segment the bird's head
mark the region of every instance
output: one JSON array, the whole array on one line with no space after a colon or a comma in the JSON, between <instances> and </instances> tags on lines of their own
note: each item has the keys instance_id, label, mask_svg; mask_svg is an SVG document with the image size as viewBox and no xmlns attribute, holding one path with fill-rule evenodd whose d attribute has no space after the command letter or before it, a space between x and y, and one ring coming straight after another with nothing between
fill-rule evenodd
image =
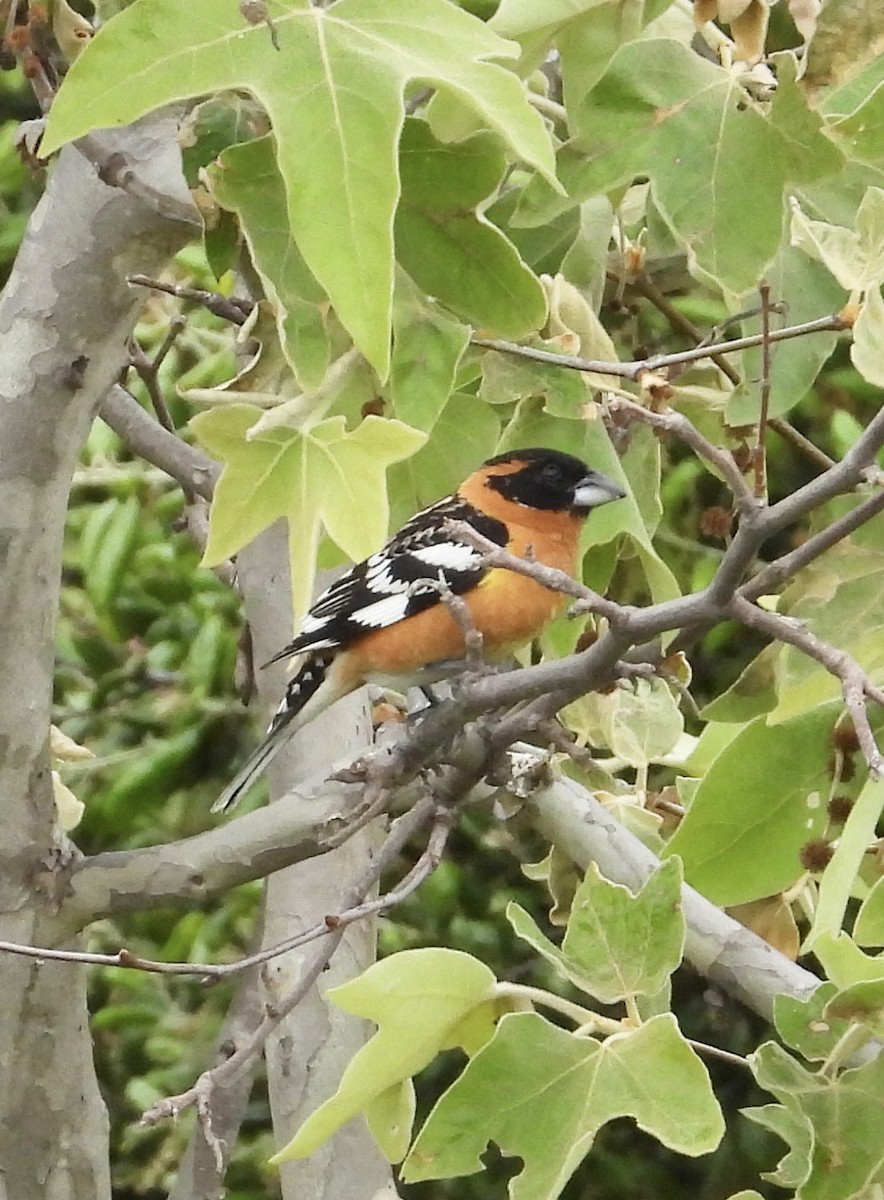
<instances>
[{"instance_id":1,"label":"bird's head","mask_svg":"<svg viewBox=\"0 0 884 1200\"><path fill-rule=\"evenodd\" d=\"M606 476L589 468L582 460L569 454L544 448L533 448L513 451L488 460L479 470L483 485L509 501L525 507L548 512L566 513L583 518L592 508L625 497L626 492L619 484Z\"/></svg>"}]
</instances>

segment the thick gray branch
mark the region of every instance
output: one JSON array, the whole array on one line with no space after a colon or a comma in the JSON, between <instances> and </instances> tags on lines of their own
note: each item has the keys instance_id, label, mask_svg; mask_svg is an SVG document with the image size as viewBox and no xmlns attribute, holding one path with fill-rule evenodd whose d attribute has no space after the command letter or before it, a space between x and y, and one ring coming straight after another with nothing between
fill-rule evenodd
<instances>
[{"instance_id":1,"label":"thick gray branch","mask_svg":"<svg viewBox=\"0 0 884 1200\"><path fill-rule=\"evenodd\" d=\"M171 843L129 851L107 852L73 863L64 891L64 916L76 929L105 915L201 901L248 881L268 876L284 868L327 852L331 840L339 834L360 790L352 785L321 783L294 789L281 802L252 811L204 833Z\"/></svg>"},{"instance_id":2,"label":"thick gray branch","mask_svg":"<svg viewBox=\"0 0 884 1200\"><path fill-rule=\"evenodd\" d=\"M682 900L687 926L685 958L703 975L768 1020L772 1020L775 996L785 994L804 1000L821 984L816 976L797 965L733 919L693 889L685 885ZM659 864L659 859L617 821L590 794L573 781L564 779L531 795L526 803L530 819L542 835L558 846L584 870L593 861L607 878L637 891Z\"/></svg>"}]
</instances>

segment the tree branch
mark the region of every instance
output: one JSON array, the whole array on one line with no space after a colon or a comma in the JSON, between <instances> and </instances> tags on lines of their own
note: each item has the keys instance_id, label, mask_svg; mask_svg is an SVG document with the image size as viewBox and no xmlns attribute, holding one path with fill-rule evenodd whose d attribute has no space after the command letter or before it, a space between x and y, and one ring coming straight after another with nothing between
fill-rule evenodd
<instances>
[{"instance_id":1,"label":"tree branch","mask_svg":"<svg viewBox=\"0 0 884 1200\"><path fill-rule=\"evenodd\" d=\"M617 362L584 359L576 356L562 355L504 340L472 337L471 344L568 369L635 380L645 372L650 372L742 350L763 344L766 336L759 334L689 349L671 354L651 356L645 359ZM808 335L815 332L842 331L851 327L851 322L839 314L834 314L800 324L771 331L767 340L772 343Z\"/></svg>"},{"instance_id":2,"label":"tree branch","mask_svg":"<svg viewBox=\"0 0 884 1200\"><path fill-rule=\"evenodd\" d=\"M221 469L216 462L162 427L121 384L115 384L106 394L100 404L99 415L121 438L133 452L164 471L184 489L210 500Z\"/></svg>"},{"instance_id":3,"label":"tree branch","mask_svg":"<svg viewBox=\"0 0 884 1200\"><path fill-rule=\"evenodd\" d=\"M858 662L847 653L820 639L799 621L793 618L761 609L740 596L735 596L729 608L735 618L749 627L764 633L772 639L791 645L819 663L841 683L845 703L852 718L858 739L872 777L878 779L884 772L884 757L879 750L872 731L865 702L866 696L884 707L884 692L872 683Z\"/></svg>"},{"instance_id":4,"label":"tree branch","mask_svg":"<svg viewBox=\"0 0 884 1200\"><path fill-rule=\"evenodd\" d=\"M687 926L685 958L697 971L769 1021L773 1018L773 1005L777 996L785 994L804 1000L821 984L818 978L791 961L686 884L681 895ZM525 807L529 819L543 837L557 845L584 870L594 861L605 877L638 891L660 862L637 838L626 830L594 797L573 780L563 779L528 796Z\"/></svg>"},{"instance_id":5,"label":"tree branch","mask_svg":"<svg viewBox=\"0 0 884 1200\"><path fill-rule=\"evenodd\" d=\"M260 1052L268 1037L309 991L327 964L344 934L346 924L329 930L328 936L304 962L296 987L264 1013L260 1022L224 1062L203 1073L192 1087L182 1094L162 1100L143 1114L142 1124L152 1124L195 1106L209 1112L214 1088L236 1078L240 1071ZM436 808L435 800L425 798L394 823L381 849L359 876L342 890L341 908L349 908L358 904L386 870L392 866L413 835L433 818Z\"/></svg>"},{"instance_id":6,"label":"tree branch","mask_svg":"<svg viewBox=\"0 0 884 1200\"><path fill-rule=\"evenodd\" d=\"M301 786L279 802L247 813L226 824L185 840L129 851L107 852L77 861L69 869L65 887L65 917L76 929L104 916L202 900L325 852L358 815L359 788L324 781Z\"/></svg>"}]
</instances>

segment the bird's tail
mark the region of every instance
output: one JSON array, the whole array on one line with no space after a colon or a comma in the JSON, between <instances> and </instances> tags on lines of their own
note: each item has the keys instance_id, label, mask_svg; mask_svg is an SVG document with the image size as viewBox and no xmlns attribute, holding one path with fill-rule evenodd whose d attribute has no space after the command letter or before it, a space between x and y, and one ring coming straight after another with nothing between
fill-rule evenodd
<instances>
[{"instance_id":1,"label":"bird's tail","mask_svg":"<svg viewBox=\"0 0 884 1200\"><path fill-rule=\"evenodd\" d=\"M241 796L261 775L301 725L313 715L312 710L318 710L327 704L317 695L326 679L330 658L314 654L307 658L296 675L289 680L284 697L275 714L265 737L233 779L216 799L211 808L212 813L228 810L236 804ZM315 697L322 702L307 709L308 702Z\"/></svg>"}]
</instances>

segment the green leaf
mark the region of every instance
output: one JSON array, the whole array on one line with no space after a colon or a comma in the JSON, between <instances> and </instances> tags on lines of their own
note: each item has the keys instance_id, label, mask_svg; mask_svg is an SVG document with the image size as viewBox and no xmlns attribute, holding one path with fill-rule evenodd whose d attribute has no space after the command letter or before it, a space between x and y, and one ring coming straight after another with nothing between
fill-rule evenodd
<instances>
[{"instance_id":1,"label":"green leaf","mask_svg":"<svg viewBox=\"0 0 884 1200\"><path fill-rule=\"evenodd\" d=\"M884 1113L884 1054L861 1066L843 1071L835 1080L806 1071L774 1043L766 1043L751 1058L759 1085L776 1096L797 1121L779 1131L791 1144L796 1163L807 1160L809 1168L797 1191L798 1200L848 1200L853 1197L870 1196L884 1183L884 1146L880 1134ZM810 1153L808 1157L808 1131L810 1135Z\"/></svg>"},{"instance_id":2,"label":"green leaf","mask_svg":"<svg viewBox=\"0 0 884 1200\"><path fill-rule=\"evenodd\" d=\"M389 387L395 415L411 426L428 431L432 429L449 399L454 388L458 365L469 342L469 329L446 316L433 301L424 299L409 281L403 279L397 289L393 318L393 349Z\"/></svg>"},{"instance_id":3,"label":"green leaf","mask_svg":"<svg viewBox=\"0 0 884 1200\"><path fill-rule=\"evenodd\" d=\"M859 910L853 930L853 938L860 946L884 946L884 877L877 880Z\"/></svg>"},{"instance_id":4,"label":"green leaf","mask_svg":"<svg viewBox=\"0 0 884 1200\"><path fill-rule=\"evenodd\" d=\"M777 678L777 662L782 646L778 643L772 643L764 648L749 664L731 686L702 709L701 716L711 722L734 723L744 723L773 710L777 704L776 682Z\"/></svg>"},{"instance_id":5,"label":"green leaf","mask_svg":"<svg viewBox=\"0 0 884 1200\"><path fill-rule=\"evenodd\" d=\"M352 433L346 430L344 416L331 417L303 431L278 426L250 439L248 434L262 414L254 406L236 404L194 416L190 424L210 453L225 463L212 502L208 541L202 562L212 566L230 557L281 516L288 520L293 600L296 613L305 613L311 597L317 549L321 527L354 562L377 550L387 536L388 508L385 475L387 465L410 456L425 440L425 435L401 423L369 416Z\"/></svg>"},{"instance_id":6,"label":"green leaf","mask_svg":"<svg viewBox=\"0 0 884 1200\"><path fill-rule=\"evenodd\" d=\"M330 353L328 338L319 305L325 300L325 296L306 264L292 237L289 221L284 181L276 161L273 139L269 136L231 147L224 152L210 176L213 193L219 204L239 216L253 263L261 275L269 298L275 302L279 338L289 364L303 388L316 387L321 381L328 366Z\"/></svg>"},{"instance_id":7,"label":"green leaf","mask_svg":"<svg viewBox=\"0 0 884 1200\"><path fill-rule=\"evenodd\" d=\"M844 161L833 143L822 134L820 118L810 110L794 79L794 59L778 55L779 85L769 117L747 100L734 75L695 54L689 47L669 39L644 39L620 47L600 81L573 110L581 140L569 144L559 153L559 173L573 203L602 191L607 193L641 175L651 176L656 205L670 228L702 273L737 293L751 289L776 252L783 230L783 194L786 186L833 175ZM525 224L540 224L562 210L564 203L536 179L527 190L516 217Z\"/></svg>"},{"instance_id":8,"label":"green leaf","mask_svg":"<svg viewBox=\"0 0 884 1200\"><path fill-rule=\"evenodd\" d=\"M815 953L830 980L840 989L848 988L859 982L884 980L884 956L874 956L864 953L844 931L837 934L821 933L815 945Z\"/></svg>"},{"instance_id":9,"label":"green leaf","mask_svg":"<svg viewBox=\"0 0 884 1200\"><path fill-rule=\"evenodd\" d=\"M800 1114L778 1105L742 1108L743 1115L778 1136L790 1146L790 1151L778 1164L776 1171L765 1173L763 1178L783 1188L793 1190L805 1181L810 1173L813 1139L808 1121Z\"/></svg>"},{"instance_id":10,"label":"green leaf","mask_svg":"<svg viewBox=\"0 0 884 1200\"><path fill-rule=\"evenodd\" d=\"M683 953L685 928L681 907L682 872L678 859L670 859L653 873L636 896L625 887L606 880L592 863L574 898L561 951L544 936L528 913L514 902L508 906L507 916L517 935L527 941L575 985L605 1003L613 1003L629 995L654 994L662 988L680 962Z\"/></svg>"},{"instance_id":11,"label":"green leaf","mask_svg":"<svg viewBox=\"0 0 884 1200\"><path fill-rule=\"evenodd\" d=\"M505 1015L493 1036L434 1107L402 1168L406 1182L472 1174L482 1169L481 1156L492 1139L504 1155L521 1157L525 1168L510 1184L511 1200L554 1200L590 1148L596 1132L606 1122L620 1116L631 1116L641 1128L670 1148L693 1157L711 1151L719 1143L725 1127L704 1066L683 1039L671 1014L655 1017L635 1031L611 1037L604 1044L557 1029L536 1014Z\"/></svg>"},{"instance_id":12,"label":"green leaf","mask_svg":"<svg viewBox=\"0 0 884 1200\"><path fill-rule=\"evenodd\" d=\"M850 350L850 357L855 367L866 380L877 387L884 387L884 322L884 304L878 284L866 293L862 308L853 330L853 340Z\"/></svg>"},{"instance_id":13,"label":"green leaf","mask_svg":"<svg viewBox=\"0 0 884 1200\"><path fill-rule=\"evenodd\" d=\"M344 1072L337 1092L308 1118L290 1142L272 1159L275 1163L306 1156L354 1116L368 1108L373 1120L390 1127L403 1121L408 1105L400 1085L425 1067L442 1050L459 1044L459 1027L478 1007L484 1007L488 1016L487 1036L491 1035L496 1007L491 994L496 980L487 967L467 954L435 948L404 951L378 962L354 980L329 991L328 995L344 1011L378 1024L378 1032L358 1051ZM398 1132L384 1141L391 1150L400 1146Z\"/></svg>"},{"instance_id":14,"label":"green leaf","mask_svg":"<svg viewBox=\"0 0 884 1200\"><path fill-rule=\"evenodd\" d=\"M884 668L884 645L877 631L877 621L884 595L884 571L879 550L858 552L855 544L832 551L820 559L787 597L789 615L805 623L817 637L835 644L856 659L874 679ZM782 647L776 663L778 703L769 718L772 723L787 719L841 695L841 683L824 667L793 647ZM883 523L879 520L870 523L870 530L879 536Z\"/></svg>"},{"instance_id":15,"label":"green leaf","mask_svg":"<svg viewBox=\"0 0 884 1200\"><path fill-rule=\"evenodd\" d=\"M884 1034L884 979L857 983L846 989L840 991L828 1002L825 1016L848 1023L855 1023L864 1026L879 1040Z\"/></svg>"},{"instance_id":16,"label":"green leaf","mask_svg":"<svg viewBox=\"0 0 884 1200\"><path fill-rule=\"evenodd\" d=\"M508 404L530 397L543 397L546 411L554 415L572 418L580 416L589 399L587 385L580 373L513 355L509 355L493 351L487 351L481 355L482 380L479 393L481 401L494 404ZM547 345L543 347L555 351L555 347Z\"/></svg>"},{"instance_id":17,"label":"green leaf","mask_svg":"<svg viewBox=\"0 0 884 1200\"><path fill-rule=\"evenodd\" d=\"M618 686L609 693L599 698L599 710L603 736L613 754L632 766L643 768L654 762L659 762L671 753L684 731L684 719L671 689L663 679L638 679L628 686Z\"/></svg>"},{"instance_id":18,"label":"green leaf","mask_svg":"<svg viewBox=\"0 0 884 1200\"><path fill-rule=\"evenodd\" d=\"M776 996L774 1002L774 1013L776 1028L784 1042L809 1061L823 1062L827 1059L837 1043L847 1030L848 1022L832 1018L825 1010L829 1002L838 992L837 986L829 982L823 982L806 1001L784 994Z\"/></svg>"},{"instance_id":19,"label":"green leaf","mask_svg":"<svg viewBox=\"0 0 884 1200\"><path fill-rule=\"evenodd\" d=\"M395 224L396 250L403 267L426 293L470 322L505 337L516 338L540 328L546 319L546 300L539 281L521 259L513 243L476 208L496 188L507 165L498 138L484 132L458 144L446 144L436 139L425 121L411 120L403 127L401 145L402 196Z\"/></svg>"},{"instance_id":20,"label":"green leaf","mask_svg":"<svg viewBox=\"0 0 884 1200\"><path fill-rule=\"evenodd\" d=\"M355 342L383 378L388 367L393 285L393 219L398 197L396 145L404 117L404 90L412 79L448 91L499 134L513 155L553 180L552 150L541 116L529 106L522 81L490 59L515 57L518 47L499 38L483 22L444 0L340 0L329 8L304 5L300 0L275 0L273 18L279 50L274 49L264 24L248 25L235 5L219 7L217 0L137 0L103 27L71 69L56 99L43 144L46 153L96 127L122 125L174 101L224 90L247 89L262 103L271 119L293 236L310 269L327 293Z\"/></svg>"},{"instance_id":21,"label":"green leaf","mask_svg":"<svg viewBox=\"0 0 884 1200\"><path fill-rule=\"evenodd\" d=\"M813 260L793 246L782 246L765 274L771 293L787 309L789 323L798 324L818 317L822 313L839 311L845 303L844 291L823 265ZM839 335L833 331L779 343L772 363L769 413L775 416L785 415L804 398L834 348ZM744 381L727 402L725 420L731 427L758 422L760 401L757 380L762 376L762 350L757 348L743 352L741 374ZM757 320L750 328L747 322L745 334L757 332ZM754 302L748 299L747 308Z\"/></svg>"},{"instance_id":22,"label":"green leaf","mask_svg":"<svg viewBox=\"0 0 884 1200\"><path fill-rule=\"evenodd\" d=\"M98 509L94 519L100 531L96 544L94 556L90 556L85 574L86 591L99 613L106 614L111 609L123 583L126 571L136 547L142 516L141 505L136 497L132 496L124 501L113 500Z\"/></svg>"},{"instance_id":23,"label":"green leaf","mask_svg":"<svg viewBox=\"0 0 884 1200\"><path fill-rule=\"evenodd\" d=\"M796 881L803 871L798 854L804 843L822 834L827 819L824 799L829 787L830 732L843 707L836 701L770 727L762 716L752 721L724 748L703 776L689 811L664 851L682 856L686 880L718 905L734 905L780 892Z\"/></svg>"},{"instance_id":24,"label":"green leaf","mask_svg":"<svg viewBox=\"0 0 884 1200\"><path fill-rule=\"evenodd\" d=\"M854 888L859 871L869 847L875 840L876 828L884 803L884 781L870 779L865 785L850 812L832 858L825 868L819 887L819 898L812 926L802 948L802 952L810 952L820 934L827 933L834 935L840 931L848 903Z\"/></svg>"},{"instance_id":25,"label":"green leaf","mask_svg":"<svg viewBox=\"0 0 884 1200\"><path fill-rule=\"evenodd\" d=\"M495 453L500 431L500 422L494 410L474 396L455 393L449 400L433 427L429 440L415 455L394 466L389 473L392 528L399 528L409 516L451 492L482 462Z\"/></svg>"}]
</instances>

